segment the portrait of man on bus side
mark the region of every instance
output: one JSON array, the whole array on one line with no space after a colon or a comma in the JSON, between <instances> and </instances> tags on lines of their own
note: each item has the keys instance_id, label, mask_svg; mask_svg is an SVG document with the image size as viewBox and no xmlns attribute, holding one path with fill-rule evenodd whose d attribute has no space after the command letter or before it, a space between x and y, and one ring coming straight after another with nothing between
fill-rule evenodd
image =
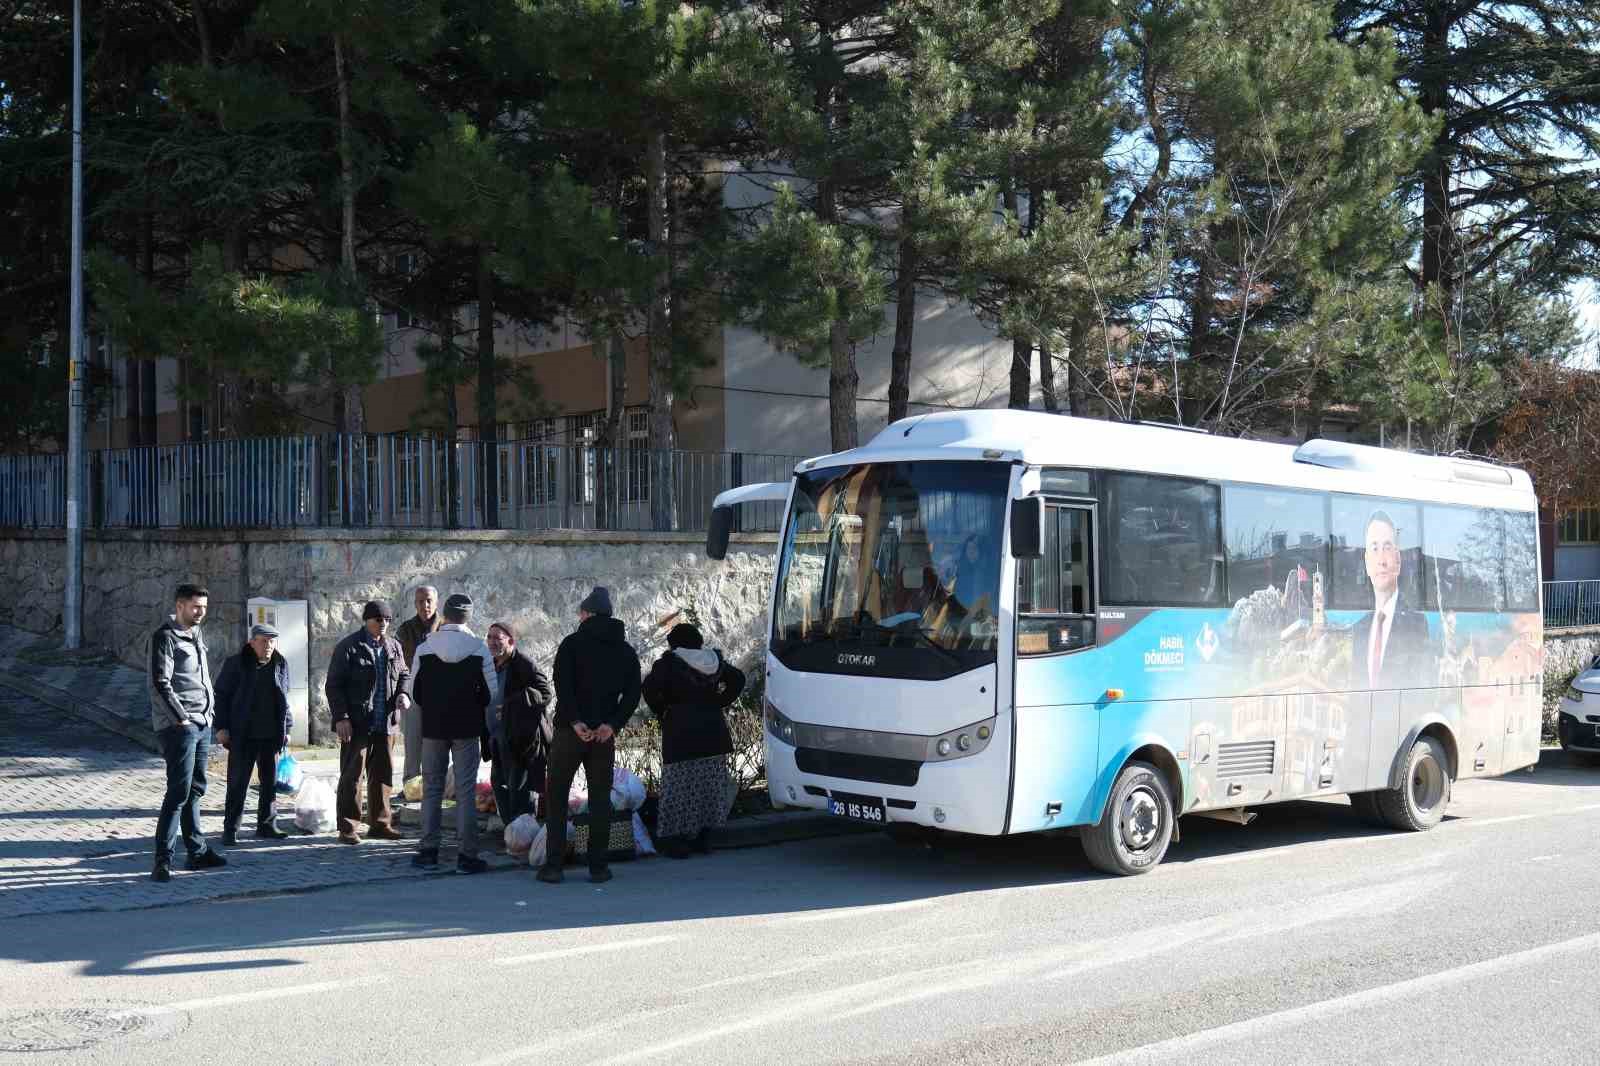
<instances>
[{"instance_id":1,"label":"portrait of man on bus side","mask_svg":"<svg viewBox=\"0 0 1600 1066\"><path fill-rule=\"evenodd\" d=\"M1350 684L1353 689L1391 689L1423 686L1433 683L1428 671L1429 633L1426 617L1403 595L1404 558L1395 521L1384 509L1375 509L1368 518L1363 538L1365 571L1374 598L1370 612L1352 626L1351 672Z\"/></svg>"}]
</instances>

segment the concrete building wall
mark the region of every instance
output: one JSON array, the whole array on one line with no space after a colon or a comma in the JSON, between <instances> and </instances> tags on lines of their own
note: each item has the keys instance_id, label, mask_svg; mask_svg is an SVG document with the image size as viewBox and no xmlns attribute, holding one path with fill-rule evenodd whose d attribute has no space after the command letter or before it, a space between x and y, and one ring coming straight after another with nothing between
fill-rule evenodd
<instances>
[{"instance_id":1,"label":"concrete building wall","mask_svg":"<svg viewBox=\"0 0 1600 1066\"><path fill-rule=\"evenodd\" d=\"M665 648L661 619L683 610L698 614L709 643L746 665L759 659L774 563L775 536L739 536L725 561L706 559L701 534L665 534L351 533L326 529L278 532L98 532L85 539L85 640L141 668L147 633L171 611L174 588L184 580L207 585L212 612L203 629L215 661L243 644L246 600L254 595L310 602L310 690L314 738L327 739L327 708L322 692L328 658L336 641L359 627L362 603L375 598L392 604L398 621L411 616L413 589L422 584L436 585L444 595L465 591L475 602L473 629L481 635L492 621L506 621L518 632L520 645L548 670L558 641L576 625L577 605L595 584L606 584L646 667ZM11 532L0 544L0 620L35 633L60 631L65 544L59 534Z\"/></svg>"}]
</instances>

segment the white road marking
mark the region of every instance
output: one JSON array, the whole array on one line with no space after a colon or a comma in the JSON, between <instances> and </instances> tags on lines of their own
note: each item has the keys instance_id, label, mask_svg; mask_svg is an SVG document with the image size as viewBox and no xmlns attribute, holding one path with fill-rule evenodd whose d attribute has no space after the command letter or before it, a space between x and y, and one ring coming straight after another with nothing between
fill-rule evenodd
<instances>
[{"instance_id":1,"label":"white road marking","mask_svg":"<svg viewBox=\"0 0 1600 1066\"><path fill-rule=\"evenodd\" d=\"M678 1007L667 1007L647 1010L624 1016L614 1022L597 1025L586 1024L578 1029L544 1038L535 1044L516 1049L491 1057L473 1059L474 1066L506 1066L531 1059L546 1057L551 1051L579 1044L592 1044L598 1034L609 1032L628 1025L646 1021L682 1009Z\"/></svg>"},{"instance_id":2,"label":"white road marking","mask_svg":"<svg viewBox=\"0 0 1600 1066\"><path fill-rule=\"evenodd\" d=\"M564 958L598 953L631 950L681 940L681 935L663 935L636 939L560 949L524 955L501 958L492 960L496 965L509 966L548 961Z\"/></svg>"},{"instance_id":3,"label":"white road marking","mask_svg":"<svg viewBox=\"0 0 1600 1066\"><path fill-rule=\"evenodd\" d=\"M1307 1023L1464 983L1505 971L1543 962L1555 956L1590 951L1600 946L1600 933L1580 937L1485 960L1439 972L1205 1030L1087 1060L1078 1066L1129 1066L1136 1063L1163 1063L1182 1060L1197 1051L1236 1041L1251 1039Z\"/></svg>"},{"instance_id":4,"label":"white road marking","mask_svg":"<svg viewBox=\"0 0 1600 1066\"><path fill-rule=\"evenodd\" d=\"M123 1018L134 1016L158 1016L211 1008L266 1001L384 983L390 979L378 974L353 979L312 983L257 990L137 1008L115 1013L112 1017Z\"/></svg>"},{"instance_id":5,"label":"white road marking","mask_svg":"<svg viewBox=\"0 0 1600 1066\"><path fill-rule=\"evenodd\" d=\"M922 908L935 905L941 901L943 897L927 897L890 903L810 912L787 915L777 920L780 924L797 923L811 923L872 916L879 914Z\"/></svg>"}]
</instances>

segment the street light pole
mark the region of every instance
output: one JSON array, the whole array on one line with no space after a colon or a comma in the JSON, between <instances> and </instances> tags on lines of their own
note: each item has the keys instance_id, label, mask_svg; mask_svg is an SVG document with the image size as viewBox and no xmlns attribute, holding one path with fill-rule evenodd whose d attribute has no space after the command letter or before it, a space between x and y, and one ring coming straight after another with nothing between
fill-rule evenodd
<instances>
[{"instance_id":1,"label":"street light pole","mask_svg":"<svg viewBox=\"0 0 1600 1066\"><path fill-rule=\"evenodd\" d=\"M84 447L85 422L83 368L82 190L82 81L81 0L73 0L73 27L72 201L70 271L68 441L66 479L66 575L64 611L65 647L73 650L82 646Z\"/></svg>"}]
</instances>

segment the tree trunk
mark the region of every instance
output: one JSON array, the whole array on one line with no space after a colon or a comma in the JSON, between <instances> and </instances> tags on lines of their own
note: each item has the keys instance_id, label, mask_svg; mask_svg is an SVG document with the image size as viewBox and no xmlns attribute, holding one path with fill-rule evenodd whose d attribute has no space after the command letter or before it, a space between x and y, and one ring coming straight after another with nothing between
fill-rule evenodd
<instances>
[{"instance_id":1,"label":"tree trunk","mask_svg":"<svg viewBox=\"0 0 1600 1066\"><path fill-rule=\"evenodd\" d=\"M446 439L444 443L446 491L445 520L447 528L458 529L461 525L461 490L458 464L459 416L457 391L461 378L460 356L455 347L455 324L453 312L443 304L435 312L435 322L440 342L440 361L445 370L445 397Z\"/></svg>"},{"instance_id":2,"label":"tree trunk","mask_svg":"<svg viewBox=\"0 0 1600 1066\"><path fill-rule=\"evenodd\" d=\"M1066 393L1068 415L1086 417L1090 412L1089 405L1087 373L1087 348L1093 325L1088 315L1080 313L1074 317L1069 325Z\"/></svg>"},{"instance_id":3,"label":"tree trunk","mask_svg":"<svg viewBox=\"0 0 1600 1066\"><path fill-rule=\"evenodd\" d=\"M627 377L625 337L620 325L626 305L626 295L619 290L613 294L613 308L616 325L607 339L607 411L598 431L595 452L595 487L596 526L601 529L615 528L618 521L625 476L623 469L624 424Z\"/></svg>"},{"instance_id":4,"label":"tree trunk","mask_svg":"<svg viewBox=\"0 0 1600 1066\"><path fill-rule=\"evenodd\" d=\"M668 251L672 240L670 182L667 167L666 133L658 132L648 138L646 166L649 240L656 260L656 272L653 278L649 319L648 440L650 460L648 493L650 501L653 531L669 531L677 529L676 491L671 451L674 446L674 412L672 324L672 259Z\"/></svg>"},{"instance_id":5,"label":"tree trunk","mask_svg":"<svg viewBox=\"0 0 1600 1066\"><path fill-rule=\"evenodd\" d=\"M831 449L836 452L855 448L859 443L857 409L859 380L854 347L850 341L846 322L836 318L830 325L829 334L830 369L829 380L829 416ZM818 182L817 215L820 221L830 225L837 223L836 184L832 178L826 178Z\"/></svg>"},{"instance_id":6,"label":"tree trunk","mask_svg":"<svg viewBox=\"0 0 1600 1066\"><path fill-rule=\"evenodd\" d=\"M357 263L355 253L355 186L350 131L349 76L341 36L335 34L334 45L339 121L340 194L341 198L341 268L352 292L359 292ZM363 389L359 383L343 385L340 396L339 432L355 435L365 435L365 415Z\"/></svg>"},{"instance_id":7,"label":"tree trunk","mask_svg":"<svg viewBox=\"0 0 1600 1066\"><path fill-rule=\"evenodd\" d=\"M1213 346L1212 324L1216 313L1216 292L1214 250L1216 235L1215 226L1206 226L1200 247L1194 250L1197 269L1190 301L1190 335L1189 352L1191 360L1200 360L1211 354Z\"/></svg>"},{"instance_id":8,"label":"tree trunk","mask_svg":"<svg viewBox=\"0 0 1600 1066\"><path fill-rule=\"evenodd\" d=\"M1038 349L1039 374L1044 410L1052 414L1060 413L1055 385L1053 355L1050 345L1047 341L1041 340Z\"/></svg>"},{"instance_id":9,"label":"tree trunk","mask_svg":"<svg viewBox=\"0 0 1600 1066\"><path fill-rule=\"evenodd\" d=\"M1009 372L1009 387L1008 408L1027 411L1031 400L1031 366L1033 346L1031 340L1013 336L1013 354ZM1003 194L1005 209L1010 216L1017 219L1020 231L1025 235L1027 230L1019 216L1019 199L1015 182L1008 179Z\"/></svg>"},{"instance_id":10,"label":"tree trunk","mask_svg":"<svg viewBox=\"0 0 1600 1066\"><path fill-rule=\"evenodd\" d=\"M501 527L499 503L499 463L496 392L495 317L495 291L489 248L480 245L478 252L477 405L479 447L482 453L483 489L483 528L496 529Z\"/></svg>"},{"instance_id":11,"label":"tree trunk","mask_svg":"<svg viewBox=\"0 0 1600 1066\"><path fill-rule=\"evenodd\" d=\"M1450 208L1450 169L1452 157L1449 130L1441 129L1423 163L1423 226L1420 276L1423 287L1438 284L1441 288L1441 307L1447 309L1456 271L1454 234ZM1418 101L1427 115L1437 117L1449 107L1450 6L1440 0L1432 0L1426 15L1426 27L1422 36L1423 53Z\"/></svg>"},{"instance_id":12,"label":"tree trunk","mask_svg":"<svg viewBox=\"0 0 1600 1066\"><path fill-rule=\"evenodd\" d=\"M916 206L914 200L908 199L902 209L896 285L896 323L891 359L891 374L888 393L888 422L893 423L908 416L917 292L916 281L920 258L913 233Z\"/></svg>"}]
</instances>

